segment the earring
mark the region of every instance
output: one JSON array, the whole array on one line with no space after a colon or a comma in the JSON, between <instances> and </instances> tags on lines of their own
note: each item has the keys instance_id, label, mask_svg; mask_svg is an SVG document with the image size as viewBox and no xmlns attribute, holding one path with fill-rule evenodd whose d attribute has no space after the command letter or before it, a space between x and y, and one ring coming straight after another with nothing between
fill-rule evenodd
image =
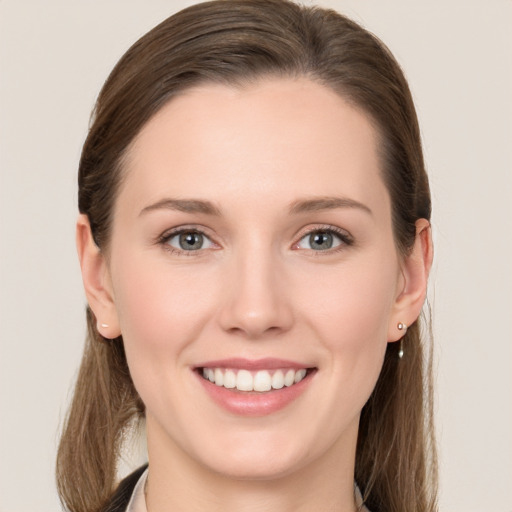
<instances>
[{"instance_id":1,"label":"earring","mask_svg":"<svg viewBox=\"0 0 512 512\"><path fill-rule=\"evenodd\" d=\"M400 340L400 343L398 355L399 359L402 359L404 355L403 342L403 336ZM400 321L397 325L398 330L403 331L404 336L407 330L407 325L401 322Z\"/></svg>"},{"instance_id":2,"label":"earring","mask_svg":"<svg viewBox=\"0 0 512 512\"><path fill-rule=\"evenodd\" d=\"M109 326L109 325L105 323L101 323L100 326L103 328L108 328Z\"/></svg>"}]
</instances>

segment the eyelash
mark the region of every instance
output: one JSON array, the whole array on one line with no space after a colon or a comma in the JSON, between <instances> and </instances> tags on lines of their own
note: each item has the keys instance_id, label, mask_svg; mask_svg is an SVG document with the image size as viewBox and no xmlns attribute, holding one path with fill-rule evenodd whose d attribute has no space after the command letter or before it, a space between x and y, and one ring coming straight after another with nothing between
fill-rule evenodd
<instances>
[{"instance_id":1,"label":"eyelash","mask_svg":"<svg viewBox=\"0 0 512 512\"><path fill-rule=\"evenodd\" d=\"M202 236L213 244L216 245L211 239L211 237L207 235L205 231L196 227L191 227L185 226L164 232L157 240L157 243L163 246L164 249L173 254L180 256L196 256L203 251L199 250L182 250L174 247L169 244L169 241L175 237L185 233L193 234L197 234Z\"/></svg>"},{"instance_id":2,"label":"eyelash","mask_svg":"<svg viewBox=\"0 0 512 512\"><path fill-rule=\"evenodd\" d=\"M306 232L302 234L297 242L293 244L293 247L297 247L299 243L307 237L315 233L324 233L333 235L340 240L341 243L336 247L324 250L317 250L309 249L308 251L317 257L331 255L342 251L349 247L354 245L354 239L347 231L330 225L325 225L323 226L316 226L309 228Z\"/></svg>"},{"instance_id":3,"label":"eyelash","mask_svg":"<svg viewBox=\"0 0 512 512\"><path fill-rule=\"evenodd\" d=\"M304 249L317 256L328 255L342 251L348 247L354 245L354 238L346 231L331 225L317 226L309 228L306 232L302 233L297 242L293 243L292 248L299 249L298 245L307 237L315 233L321 233L330 234L339 239L341 243L338 246L324 250ZM184 233L197 234L202 236L208 240L213 244L218 246L206 233L205 231L196 227L189 227L185 226L165 232L157 239L157 243L163 246L168 252L181 256L196 256L205 250L200 249L196 250L186 250L178 249L170 245L169 242L171 239Z\"/></svg>"}]
</instances>

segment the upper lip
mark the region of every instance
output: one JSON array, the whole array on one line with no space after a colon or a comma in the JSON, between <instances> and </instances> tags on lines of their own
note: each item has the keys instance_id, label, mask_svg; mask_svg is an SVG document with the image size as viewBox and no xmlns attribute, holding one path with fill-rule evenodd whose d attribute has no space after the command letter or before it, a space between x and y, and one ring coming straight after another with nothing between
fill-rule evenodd
<instances>
[{"instance_id":1,"label":"upper lip","mask_svg":"<svg viewBox=\"0 0 512 512\"><path fill-rule=\"evenodd\" d=\"M246 359L247 358L229 358L219 360L209 361L195 365L195 368L224 368L235 369L258 370L285 369L296 369L311 368L311 365L295 361L276 358Z\"/></svg>"}]
</instances>

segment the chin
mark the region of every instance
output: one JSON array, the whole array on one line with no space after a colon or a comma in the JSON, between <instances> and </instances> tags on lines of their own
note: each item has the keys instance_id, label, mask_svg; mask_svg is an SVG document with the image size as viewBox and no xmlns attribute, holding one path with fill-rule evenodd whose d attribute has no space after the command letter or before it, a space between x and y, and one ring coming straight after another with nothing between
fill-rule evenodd
<instances>
[{"instance_id":1,"label":"chin","mask_svg":"<svg viewBox=\"0 0 512 512\"><path fill-rule=\"evenodd\" d=\"M287 476L304 467L310 462L311 456L304 447L308 444L305 440L296 435L271 433L267 430L259 435L252 432L249 436L239 435L230 435L225 443L212 441L211 445L201 453L200 462L214 473L238 480L276 480Z\"/></svg>"},{"instance_id":2,"label":"chin","mask_svg":"<svg viewBox=\"0 0 512 512\"><path fill-rule=\"evenodd\" d=\"M303 467L297 460L284 460L281 456L268 457L263 460L254 457L250 458L246 456L234 457L229 456L222 461L209 465L209 469L218 474L234 480L251 481L262 481L277 480L288 476Z\"/></svg>"}]
</instances>

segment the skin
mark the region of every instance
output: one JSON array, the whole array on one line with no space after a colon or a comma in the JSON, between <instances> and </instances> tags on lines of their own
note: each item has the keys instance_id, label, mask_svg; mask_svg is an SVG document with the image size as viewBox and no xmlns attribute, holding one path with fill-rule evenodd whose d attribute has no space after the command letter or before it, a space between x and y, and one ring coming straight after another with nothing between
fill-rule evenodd
<instances>
[{"instance_id":1,"label":"skin","mask_svg":"<svg viewBox=\"0 0 512 512\"><path fill-rule=\"evenodd\" d=\"M432 255L428 221L418 220L416 244L407 259L397 253L392 231L390 198L380 174L376 133L368 117L327 88L307 80L269 79L241 88L209 84L189 90L163 107L145 126L128 151L123 182L116 201L110 246L103 254L94 246L86 216L78 219L77 242L87 296L102 335L110 339L122 334L132 378L146 406L150 475L147 492L148 509L154 512L173 510L303 511L321 510L352 511L355 450L360 412L378 379L387 343L401 339L398 323L412 324L421 312ZM233 414L216 405L205 392L193 368L201 362L234 357L291 359L317 369L302 394L282 410L256 418ZM177 237L162 240L162 235L183 226L205 232L205 247L195 251L180 250ZM332 249L317 251L310 244L310 230L338 229ZM170 199L207 201L216 212L182 211L161 202ZM324 198L342 198L340 205Z\"/></svg>"}]
</instances>

